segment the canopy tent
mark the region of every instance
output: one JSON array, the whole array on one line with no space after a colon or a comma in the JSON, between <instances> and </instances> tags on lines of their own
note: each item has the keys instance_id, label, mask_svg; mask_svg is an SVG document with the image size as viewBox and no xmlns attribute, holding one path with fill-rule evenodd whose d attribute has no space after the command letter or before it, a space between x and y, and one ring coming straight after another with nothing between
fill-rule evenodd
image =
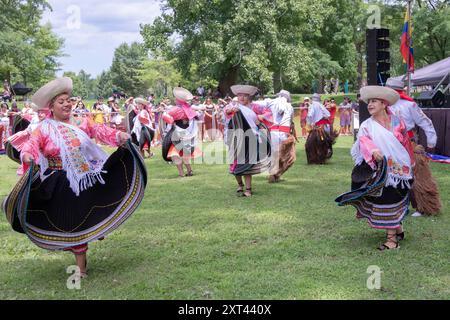
<instances>
[{"instance_id":1,"label":"canopy tent","mask_svg":"<svg viewBox=\"0 0 450 320\"><path fill-rule=\"evenodd\" d=\"M429 85L433 86L438 84L446 75L447 77L442 84L446 85L449 84L450 70L450 57L447 58L429 65L417 70L412 74L411 81L413 86L424 86ZM405 78L405 76L400 76L398 77L393 78L401 80Z\"/></svg>"}]
</instances>

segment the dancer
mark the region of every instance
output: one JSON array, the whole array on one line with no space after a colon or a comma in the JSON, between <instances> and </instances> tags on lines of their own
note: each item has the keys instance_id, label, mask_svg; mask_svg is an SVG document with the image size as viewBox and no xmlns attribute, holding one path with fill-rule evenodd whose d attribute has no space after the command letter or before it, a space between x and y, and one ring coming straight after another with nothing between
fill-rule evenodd
<instances>
[{"instance_id":1,"label":"dancer","mask_svg":"<svg viewBox=\"0 0 450 320\"><path fill-rule=\"evenodd\" d=\"M432 122L417 105L413 99L407 95L404 89L405 86L403 81L390 78L386 81L386 86L396 90L400 97L399 101L390 107L391 112L402 118L405 123L408 134L413 144L415 151L414 182L411 195L412 206L417 211L411 215L415 218L424 215L430 216L439 213L442 206L436 180L432 175L428 158L426 157L424 148L414 142L415 136L414 130L416 126L420 127L425 133L427 140L427 147L429 151L434 150L437 142L437 137L435 129Z\"/></svg>"},{"instance_id":2,"label":"dancer","mask_svg":"<svg viewBox=\"0 0 450 320\"><path fill-rule=\"evenodd\" d=\"M3 208L10 223L15 231L26 234L33 243L42 248L50 250L63 250L73 252L79 271L78 276L83 277L87 276L87 263L86 254L89 242L100 240L117 228L132 214L142 200L147 180L145 168L143 161L138 152L128 141L130 135L110 128L104 125L97 125L87 118L74 118L69 100L72 89L72 79L66 77L53 80L38 90L31 100L41 109L50 112L50 117L42 121L32 133L30 139L20 147L23 176L3 203ZM111 146L125 145L109 156L91 140L93 138Z\"/></svg>"},{"instance_id":3,"label":"dancer","mask_svg":"<svg viewBox=\"0 0 450 320\"><path fill-rule=\"evenodd\" d=\"M272 146L272 156L269 180L270 183L276 183L280 181L280 177L296 162L296 151L295 144L296 140L295 133L295 126L292 125L294 112L291 102L291 93L285 90L281 90L278 94L278 98L270 102L270 106L273 114L273 124L270 129Z\"/></svg>"},{"instance_id":4,"label":"dancer","mask_svg":"<svg viewBox=\"0 0 450 320\"><path fill-rule=\"evenodd\" d=\"M380 250L399 248L399 241L404 239L404 234L402 222L408 214L409 200L409 193L413 180L413 173L414 157L411 143L408 137L405 124L402 119L390 113L388 106L393 105L399 100L399 94L390 88L377 86L366 86L361 89L361 97L368 105L368 110L371 117L362 123L358 132L358 137L351 151L355 164L352 176L352 192L340 196L335 200L341 205L353 205L357 210L357 218L368 218L369 227L386 230L386 242L377 248Z\"/></svg>"},{"instance_id":5,"label":"dancer","mask_svg":"<svg viewBox=\"0 0 450 320\"><path fill-rule=\"evenodd\" d=\"M155 134L155 130L152 119L150 113L146 109L147 101L141 98L137 98L133 100L137 107L136 114L133 121L134 122L131 136L132 134L133 141L137 142L141 154L145 159L145 152L146 150L150 158L155 155L151 152L151 144L153 140Z\"/></svg>"},{"instance_id":6,"label":"dancer","mask_svg":"<svg viewBox=\"0 0 450 320\"><path fill-rule=\"evenodd\" d=\"M224 110L227 123L225 135L226 139L226 143L229 149L230 164L230 173L234 175L238 184L237 194L247 197L252 197L252 176L261 173L270 169L271 150L270 133L264 122L269 122L271 119L271 111L262 106L251 104L251 97L257 93L257 87L246 85L236 85L231 87L232 92L237 96L238 101L227 106ZM245 193L244 190L243 176L245 180Z\"/></svg>"},{"instance_id":7,"label":"dancer","mask_svg":"<svg viewBox=\"0 0 450 320\"><path fill-rule=\"evenodd\" d=\"M176 106L165 112L162 117L165 122L172 126L164 138L162 151L164 160L175 163L178 170L179 177L188 177L193 176L193 171L190 162L191 159L201 156L201 151L196 147L197 143L198 128L196 119L197 113L193 110L188 102L193 99L193 95L187 90L180 87L173 88L173 93L176 99ZM184 174L183 164L188 172Z\"/></svg>"},{"instance_id":8,"label":"dancer","mask_svg":"<svg viewBox=\"0 0 450 320\"><path fill-rule=\"evenodd\" d=\"M330 114L326 108L321 103L320 95L314 94L312 98L313 101L309 108L307 119L308 124L312 127L312 129L308 136L305 146L308 164L325 164L326 160L331 158L333 153L332 145L334 144L338 134L337 132L331 130L329 120Z\"/></svg>"}]
</instances>

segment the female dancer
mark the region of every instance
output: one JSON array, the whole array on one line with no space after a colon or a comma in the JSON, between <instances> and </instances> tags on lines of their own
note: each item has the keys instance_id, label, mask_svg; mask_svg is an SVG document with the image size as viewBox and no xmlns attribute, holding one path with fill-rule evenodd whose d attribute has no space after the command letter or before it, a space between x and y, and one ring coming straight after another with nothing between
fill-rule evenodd
<instances>
[{"instance_id":1,"label":"female dancer","mask_svg":"<svg viewBox=\"0 0 450 320\"><path fill-rule=\"evenodd\" d=\"M270 108L253 104L251 104L251 97L256 94L258 88L247 85L236 85L231 87L232 92L237 96L238 103L228 105L224 110L227 121L226 134L226 143L229 149L230 163L230 173L234 175L238 184L237 194L247 197L252 197L252 176L269 170L271 163L271 152L270 133L268 128L264 123L270 123L272 119ZM244 176L246 191L243 190L244 186L243 178Z\"/></svg>"},{"instance_id":2,"label":"female dancer","mask_svg":"<svg viewBox=\"0 0 450 320\"><path fill-rule=\"evenodd\" d=\"M176 101L176 106L171 108L163 114L162 119L168 124L172 126L170 130L164 138L163 145L163 157L166 161L175 163L178 169L179 177L188 177L193 176L193 171L190 162L191 159L201 156L201 151L196 147L197 143L198 130L196 118L197 114L191 107L188 101L193 100L193 95L187 90L177 86L173 91ZM187 172L184 176L183 165L187 168Z\"/></svg>"},{"instance_id":3,"label":"female dancer","mask_svg":"<svg viewBox=\"0 0 450 320\"><path fill-rule=\"evenodd\" d=\"M372 116L362 123L359 130L357 140L354 145L351 152L356 165L352 174L352 192L340 196L336 200L341 205L353 205L357 210L357 218L367 218L370 227L378 229L385 229L387 240L377 249L384 250L399 248L399 241L404 239L402 223L408 213L409 203L409 195L413 179L414 154L407 132L405 124L402 119L390 113L388 106L395 104L399 98L399 94L390 88L377 86L368 86L361 89L361 97L368 105L368 111Z\"/></svg>"},{"instance_id":4,"label":"female dancer","mask_svg":"<svg viewBox=\"0 0 450 320\"><path fill-rule=\"evenodd\" d=\"M14 145L21 153L23 176L3 203L3 208L10 223L15 231L26 234L33 243L42 248L50 250L63 250L73 252L79 271L79 276L83 277L87 276L87 263L86 254L89 242L102 239L125 221L134 211L142 200L147 178L143 161L138 152L128 141L129 135L102 125L95 124L90 118L73 117L70 96L72 89L72 80L66 77L51 81L36 92L32 99L39 109L50 114L48 118L39 123L28 141L22 145ZM91 140L94 138L110 146L126 145L109 156Z\"/></svg>"}]
</instances>

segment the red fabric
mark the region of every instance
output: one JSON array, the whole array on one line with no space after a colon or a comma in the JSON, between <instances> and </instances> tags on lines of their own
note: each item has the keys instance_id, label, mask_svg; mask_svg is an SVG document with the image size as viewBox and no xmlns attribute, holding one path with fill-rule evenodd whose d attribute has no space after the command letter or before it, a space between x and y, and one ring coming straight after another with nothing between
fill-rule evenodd
<instances>
[{"instance_id":1,"label":"red fabric","mask_svg":"<svg viewBox=\"0 0 450 320\"><path fill-rule=\"evenodd\" d=\"M270 128L270 131L278 131L283 132L289 134L290 132L290 127L286 126L279 126L275 125Z\"/></svg>"},{"instance_id":2,"label":"red fabric","mask_svg":"<svg viewBox=\"0 0 450 320\"><path fill-rule=\"evenodd\" d=\"M180 100L177 99L176 101L177 105L181 107L184 111L188 119L190 120L196 117L197 115L197 114L191 107L187 102Z\"/></svg>"},{"instance_id":3,"label":"red fabric","mask_svg":"<svg viewBox=\"0 0 450 320\"><path fill-rule=\"evenodd\" d=\"M402 90L394 90L400 95L400 99L406 100L411 102L415 102L413 98L409 96Z\"/></svg>"},{"instance_id":4,"label":"red fabric","mask_svg":"<svg viewBox=\"0 0 450 320\"><path fill-rule=\"evenodd\" d=\"M63 250L66 251L70 251L76 254L80 254L84 253L88 251L88 244L82 244L82 245L70 247Z\"/></svg>"},{"instance_id":5,"label":"red fabric","mask_svg":"<svg viewBox=\"0 0 450 320\"><path fill-rule=\"evenodd\" d=\"M334 119L336 114L337 109L336 104L332 104L330 108L326 108L329 109L330 115L330 119Z\"/></svg>"},{"instance_id":6,"label":"red fabric","mask_svg":"<svg viewBox=\"0 0 450 320\"><path fill-rule=\"evenodd\" d=\"M328 120L324 118L322 119L318 122L317 121L316 126L325 125L326 125L330 124L329 120Z\"/></svg>"},{"instance_id":7,"label":"red fabric","mask_svg":"<svg viewBox=\"0 0 450 320\"><path fill-rule=\"evenodd\" d=\"M408 130L408 136L410 139L414 138L414 133L411 129L409 132Z\"/></svg>"}]
</instances>

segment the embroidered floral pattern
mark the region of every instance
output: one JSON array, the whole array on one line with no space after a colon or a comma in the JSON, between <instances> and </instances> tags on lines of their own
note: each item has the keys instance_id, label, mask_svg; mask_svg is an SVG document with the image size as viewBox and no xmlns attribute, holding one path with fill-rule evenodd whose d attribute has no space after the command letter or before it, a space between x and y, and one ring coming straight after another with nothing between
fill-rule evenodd
<instances>
[{"instance_id":1,"label":"embroidered floral pattern","mask_svg":"<svg viewBox=\"0 0 450 320\"><path fill-rule=\"evenodd\" d=\"M92 163L87 162L85 157L83 154L81 147L81 142L77 135L75 131L67 126L62 125L58 125L58 130L61 134L63 138L64 142L70 155L69 156L73 161L76 170L78 174L88 173L91 169L91 164L94 170L98 166L98 162Z\"/></svg>"}]
</instances>

